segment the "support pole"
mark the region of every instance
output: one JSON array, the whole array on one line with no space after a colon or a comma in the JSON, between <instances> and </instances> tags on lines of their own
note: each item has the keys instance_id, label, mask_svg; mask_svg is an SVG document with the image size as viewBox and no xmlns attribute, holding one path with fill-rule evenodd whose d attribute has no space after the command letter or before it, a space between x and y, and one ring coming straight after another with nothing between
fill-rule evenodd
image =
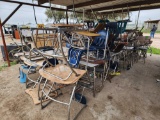
<instances>
[{"instance_id":1,"label":"support pole","mask_svg":"<svg viewBox=\"0 0 160 120\"><path fill-rule=\"evenodd\" d=\"M22 5L23 4L19 4L15 10L3 21L2 26L11 18L14 14Z\"/></svg>"},{"instance_id":2,"label":"support pole","mask_svg":"<svg viewBox=\"0 0 160 120\"><path fill-rule=\"evenodd\" d=\"M6 59L7 59L8 67L10 66L10 63L7 49L4 36L2 27L1 18L0 20L0 27L1 35L3 43L5 55Z\"/></svg>"},{"instance_id":3,"label":"support pole","mask_svg":"<svg viewBox=\"0 0 160 120\"><path fill-rule=\"evenodd\" d=\"M83 7L83 29L84 27L84 16L85 18L84 13L85 11Z\"/></svg>"},{"instance_id":4,"label":"support pole","mask_svg":"<svg viewBox=\"0 0 160 120\"><path fill-rule=\"evenodd\" d=\"M66 24L68 24L68 8L66 11Z\"/></svg>"}]
</instances>

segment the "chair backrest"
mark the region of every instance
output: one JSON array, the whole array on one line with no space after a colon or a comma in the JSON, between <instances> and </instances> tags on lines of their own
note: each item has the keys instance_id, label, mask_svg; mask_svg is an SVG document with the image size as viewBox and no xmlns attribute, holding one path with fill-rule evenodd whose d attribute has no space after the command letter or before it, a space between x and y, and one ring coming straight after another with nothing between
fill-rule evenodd
<instances>
[{"instance_id":1,"label":"chair backrest","mask_svg":"<svg viewBox=\"0 0 160 120\"><path fill-rule=\"evenodd\" d=\"M105 37L107 36L107 32L104 30L102 30L97 33L101 35L96 37L95 38L92 44L92 45L100 47L104 47L105 45L106 43L107 45L108 39Z\"/></svg>"},{"instance_id":2,"label":"chair backrest","mask_svg":"<svg viewBox=\"0 0 160 120\"><path fill-rule=\"evenodd\" d=\"M78 67L79 63L79 62L84 51L84 50L79 49L71 47L68 52L68 60L69 64L73 67Z\"/></svg>"},{"instance_id":3,"label":"chair backrest","mask_svg":"<svg viewBox=\"0 0 160 120\"><path fill-rule=\"evenodd\" d=\"M104 29L106 25L105 23L98 23L98 24L93 31L90 31L96 33L99 31Z\"/></svg>"},{"instance_id":4,"label":"chair backrest","mask_svg":"<svg viewBox=\"0 0 160 120\"><path fill-rule=\"evenodd\" d=\"M124 21L119 21L117 22L117 26L118 34L121 34L125 32L127 24L128 21L126 20L122 20Z\"/></svg>"},{"instance_id":5,"label":"chair backrest","mask_svg":"<svg viewBox=\"0 0 160 120\"><path fill-rule=\"evenodd\" d=\"M126 29L127 23L129 21L125 20L122 20L124 21L112 22L108 22L106 26L106 30L107 29L109 28L110 32L111 33L115 34L118 38L118 35L124 33Z\"/></svg>"}]
</instances>

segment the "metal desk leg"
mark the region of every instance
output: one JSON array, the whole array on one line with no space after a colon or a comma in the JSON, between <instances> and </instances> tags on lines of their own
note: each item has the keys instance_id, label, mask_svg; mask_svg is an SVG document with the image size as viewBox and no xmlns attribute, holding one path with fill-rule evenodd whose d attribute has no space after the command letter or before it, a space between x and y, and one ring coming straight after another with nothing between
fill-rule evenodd
<instances>
[{"instance_id":1,"label":"metal desk leg","mask_svg":"<svg viewBox=\"0 0 160 120\"><path fill-rule=\"evenodd\" d=\"M96 77L95 68L94 66L94 72L93 85L93 97L95 97L95 75Z\"/></svg>"}]
</instances>

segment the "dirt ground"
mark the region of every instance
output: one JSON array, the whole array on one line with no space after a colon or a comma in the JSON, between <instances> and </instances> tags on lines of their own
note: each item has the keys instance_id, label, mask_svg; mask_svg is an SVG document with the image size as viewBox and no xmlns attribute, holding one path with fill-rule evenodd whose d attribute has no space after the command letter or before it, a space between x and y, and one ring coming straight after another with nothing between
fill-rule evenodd
<instances>
[{"instance_id":1,"label":"dirt ground","mask_svg":"<svg viewBox=\"0 0 160 120\"><path fill-rule=\"evenodd\" d=\"M160 50L160 34L159 33L155 33L154 39L153 37L152 39L153 43L151 45L152 47L159 48ZM150 36L150 34L146 33L142 34L145 36Z\"/></svg>"},{"instance_id":2,"label":"dirt ground","mask_svg":"<svg viewBox=\"0 0 160 120\"><path fill-rule=\"evenodd\" d=\"M100 93L96 94L96 97L94 98L89 90L85 89L85 95L87 99L87 107L82 111L80 115L77 119L80 120L160 120L160 97L159 93L160 89L160 83L156 83L156 79L160 79L160 56L156 55L148 56L145 64L141 61L135 64L131 69L127 71L123 71L120 76L117 76L113 78L111 83L106 81L103 89ZM14 66L7 68L4 70L0 71L0 114L1 120L10 120L8 119L15 120L67 120L67 108L63 105L53 102L48 106L45 109L41 110L40 105L34 105L32 99L29 95L25 93L25 84L20 83L18 78L19 74L19 70L18 69L20 65L14 65ZM153 40L153 44L152 46L160 48L160 35L156 34ZM81 106L77 105L74 101L71 109L72 117ZM68 97L62 95L60 99L65 99Z\"/></svg>"},{"instance_id":3,"label":"dirt ground","mask_svg":"<svg viewBox=\"0 0 160 120\"><path fill-rule=\"evenodd\" d=\"M117 76L113 78L111 83L106 81L103 89L100 93L96 94L95 98L93 97L91 92L86 89L85 91L85 95L87 99L87 107L83 110L77 120L138 120L160 120L160 102L159 104L160 97L159 93L160 89L160 83L157 83L156 80L158 77L160 80L160 56L156 55L148 56L145 64L141 61L135 64L130 70L122 72L120 76ZM32 99L29 95L25 93L25 84L21 84L18 77L19 73L18 68L21 65L15 65L0 72L0 109L0 114L1 120L9 120L7 119L16 120L65 120L67 117L67 108L63 105L53 102L48 106L45 109L41 110L40 105L34 105ZM78 105L74 101L72 107L72 111L75 115L76 111L82 107ZM63 99L67 99L67 95L60 98Z\"/></svg>"}]
</instances>

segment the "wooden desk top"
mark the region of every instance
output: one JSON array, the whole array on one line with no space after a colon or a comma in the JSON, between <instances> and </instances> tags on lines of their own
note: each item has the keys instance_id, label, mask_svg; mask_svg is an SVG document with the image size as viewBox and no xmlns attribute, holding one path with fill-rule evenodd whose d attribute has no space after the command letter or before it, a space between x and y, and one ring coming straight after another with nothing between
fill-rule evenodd
<instances>
[{"instance_id":1,"label":"wooden desk top","mask_svg":"<svg viewBox=\"0 0 160 120\"><path fill-rule=\"evenodd\" d=\"M93 37L100 36L100 34L88 32L89 31L78 31L80 32L75 32L78 34L90 37Z\"/></svg>"},{"instance_id":2,"label":"wooden desk top","mask_svg":"<svg viewBox=\"0 0 160 120\"><path fill-rule=\"evenodd\" d=\"M56 65L55 67L51 67L45 68L45 71L42 69L39 70L40 75L48 80L50 80L50 81L62 84L72 84L77 82L86 72L86 70L74 69L77 74L78 72L79 76L75 76L75 74L70 72L72 71L70 69L68 66L64 65L60 64L62 65ZM60 78L65 79L66 77L67 79L65 80L61 80L54 76L62 77ZM67 77L70 73L71 73L71 74L68 78ZM55 76L51 75L49 74L54 74Z\"/></svg>"},{"instance_id":3,"label":"wooden desk top","mask_svg":"<svg viewBox=\"0 0 160 120\"><path fill-rule=\"evenodd\" d=\"M84 25L78 24L54 24L51 26L56 27L82 27Z\"/></svg>"},{"instance_id":4,"label":"wooden desk top","mask_svg":"<svg viewBox=\"0 0 160 120\"><path fill-rule=\"evenodd\" d=\"M43 65L44 60L32 61L31 61L23 56L20 57L20 58L26 65L31 66L37 66L42 67Z\"/></svg>"}]
</instances>

